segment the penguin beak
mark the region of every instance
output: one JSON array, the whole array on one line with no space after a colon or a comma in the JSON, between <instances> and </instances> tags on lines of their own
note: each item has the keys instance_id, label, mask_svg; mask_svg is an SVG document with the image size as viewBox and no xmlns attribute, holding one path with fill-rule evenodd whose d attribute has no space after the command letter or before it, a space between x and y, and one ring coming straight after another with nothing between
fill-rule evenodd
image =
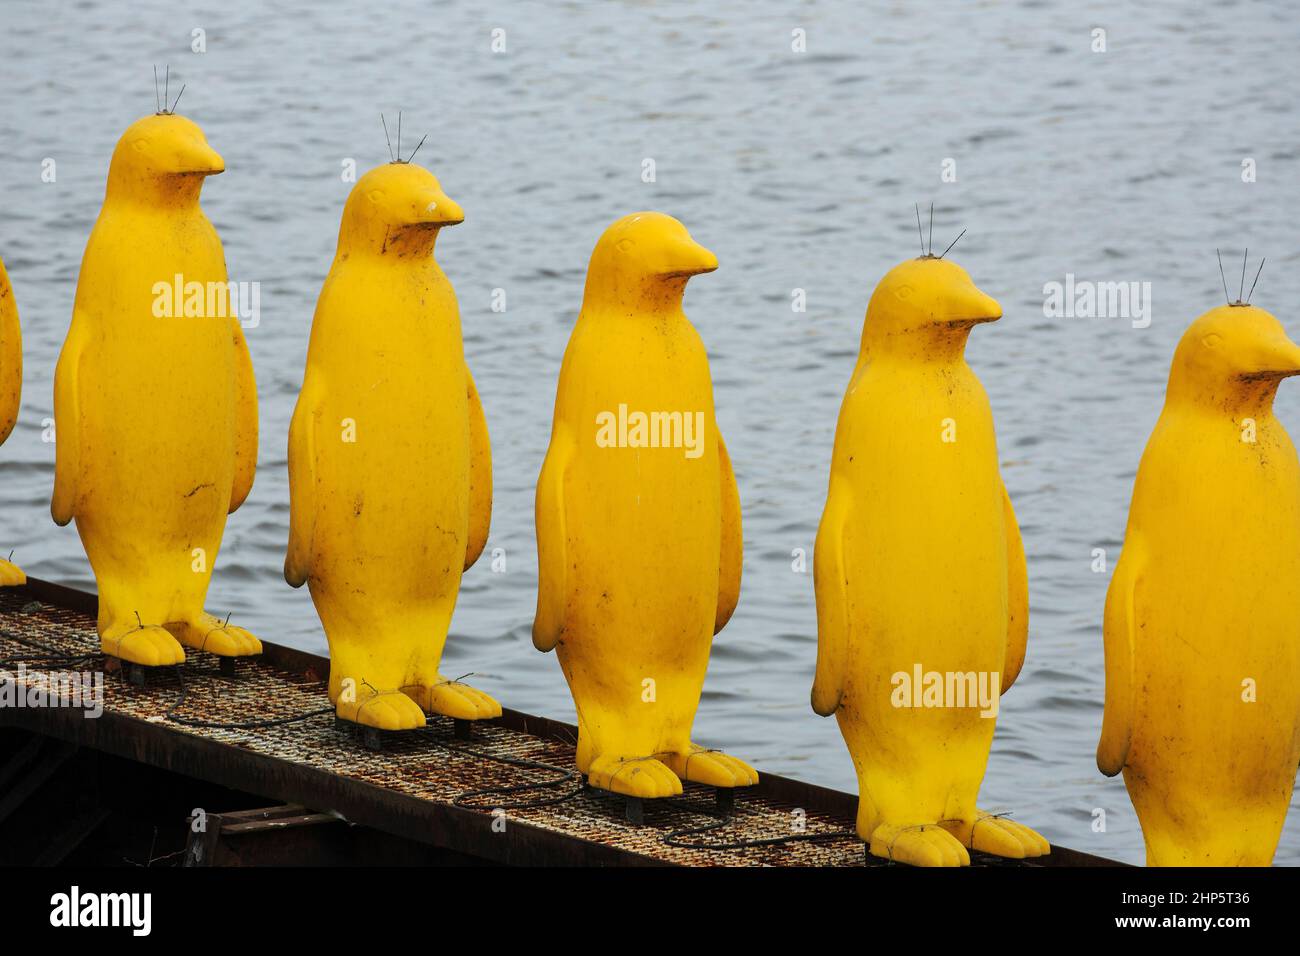
<instances>
[{"instance_id":1,"label":"penguin beak","mask_svg":"<svg viewBox=\"0 0 1300 956\"><path fill-rule=\"evenodd\" d=\"M226 171L223 157L205 142L196 144L181 157L179 173L191 175L217 175Z\"/></svg>"},{"instance_id":2,"label":"penguin beak","mask_svg":"<svg viewBox=\"0 0 1300 956\"><path fill-rule=\"evenodd\" d=\"M442 226L455 225L464 221L464 213L460 206L440 191L431 191L424 194L417 221L418 223Z\"/></svg>"},{"instance_id":3,"label":"penguin beak","mask_svg":"<svg viewBox=\"0 0 1300 956\"><path fill-rule=\"evenodd\" d=\"M667 257L670 267L662 274L666 277L688 277L715 271L719 264L716 255L706 248L692 240L687 239L674 244Z\"/></svg>"},{"instance_id":4,"label":"penguin beak","mask_svg":"<svg viewBox=\"0 0 1300 956\"><path fill-rule=\"evenodd\" d=\"M1300 347L1284 336L1278 341L1270 344L1260 362L1261 370L1256 374L1261 377L1274 378L1283 378L1300 374Z\"/></svg>"},{"instance_id":5,"label":"penguin beak","mask_svg":"<svg viewBox=\"0 0 1300 956\"><path fill-rule=\"evenodd\" d=\"M977 324L995 321L1001 318L1003 314L1002 307L997 301L980 290L972 284L952 305L949 313L954 317L948 320L948 324L956 326L973 326Z\"/></svg>"}]
</instances>

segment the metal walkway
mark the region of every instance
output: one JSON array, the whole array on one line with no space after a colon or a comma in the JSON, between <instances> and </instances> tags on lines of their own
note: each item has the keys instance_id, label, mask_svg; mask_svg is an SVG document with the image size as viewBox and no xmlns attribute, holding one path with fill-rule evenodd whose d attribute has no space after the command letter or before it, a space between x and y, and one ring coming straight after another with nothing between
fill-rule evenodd
<instances>
[{"instance_id":1,"label":"metal walkway","mask_svg":"<svg viewBox=\"0 0 1300 956\"><path fill-rule=\"evenodd\" d=\"M59 671L104 671L104 715L94 720L69 707L0 707L0 726L10 726L228 788L333 815L374 830L486 861L520 865L617 864L827 866L889 865L868 855L852 831L856 797L764 773L760 785L741 792L730 816L720 817L713 789L690 784L682 798L645 802L643 823L630 823L622 797L584 788L574 766L575 727L509 710L496 721L476 723L471 740L458 739L451 720L435 717L425 730L383 735L382 750L370 749L353 727L337 727L326 695L327 660L265 642L261 658L240 660L233 676L223 675L216 657L192 651L182 667L150 670L144 687L131 683L117 661L99 654L94 596L32 579L26 587L0 590L0 665L16 678L16 661L27 658L30 666L21 683L46 686ZM1111 862L1056 846L1051 855L1033 865L1104 865ZM1026 865L973 854L973 865Z\"/></svg>"}]
</instances>

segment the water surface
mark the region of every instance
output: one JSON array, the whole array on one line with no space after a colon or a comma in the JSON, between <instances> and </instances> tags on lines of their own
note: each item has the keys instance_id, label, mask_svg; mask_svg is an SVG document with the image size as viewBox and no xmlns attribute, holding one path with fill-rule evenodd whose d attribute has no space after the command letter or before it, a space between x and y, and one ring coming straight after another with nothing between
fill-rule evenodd
<instances>
[{"instance_id":1,"label":"water surface","mask_svg":"<svg viewBox=\"0 0 1300 956\"><path fill-rule=\"evenodd\" d=\"M837 727L808 709L816 637L812 576L791 570L794 550L811 551L824 497L834 425L871 288L891 265L918 252L912 203L935 201L935 246L969 230L952 255L1006 309L1003 321L975 330L967 355L993 402L1004 472L1028 549L1032 612L1028 664L1004 702L981 805L1013 812L1056 842L1133 862L1142 860L1141 835L1121 781L1100 777L1093 760L1103 701L1101 611L1109 576L1090 570L1094 547L1118 558L1136 463L1160 408L1171 350L1188 321L1223 300L1214 247L1270 257L1255 298L1299 335L1296 231L1299 167L1295 9L1287 3L1147 4L1122 11L1061 0L940 4L720 3L515 3L255 4L111 3L88 0L59 9L7 4L0 18L0 246L21 306L26 362L22 417L0 455L3 540L29 574L84 587L93 583L74 528L56 529L47 513L55 448L41 439L51 411L53 366L69 322L81 252L100 205L108 159L124 127L154 107L151 64L171 64L173 93L187 83L180 110L201 124L229 170L205 185L203 205L221 233L232 278L262 283L262 324L247 334L259 382L262 435L253 494L229 522L209 605L268 639L323 653L326 644L306 590L292 591L280 577L288 523L286 440L316 298L333 254L349 157L363 170L388 159L378 113L404 110L403 147L430 133L420 155L468 217L440 239L437 256L459 293L467 354L491 424L497 497L489 548L505 549L505 574L481 561L466 577L445 664L515 708L572 720L572 706L554 655L537 654L528 638L537 586L532 493L549 434L556 373L580 303L587 256L602 228L623 213L651 207L677 215L721 260L719 271L691 281L684 306L709 347L718 415L734 461L744 508L746 569L740 609L717 641L696 727L700 742L729 749L765 769L848 790L856 785ZM1152 282L1153 323L1139 331L1126 319L1045 319L1042 285L1070 273L1087 280ZM1300 864L1300 814L1293 812L1276 860ZM1300 432L1300 385L1282 385L1280 418ZM1093 27L1107 29L1108 52L1091 52ZM1256 159L1258 182L1241 182L1242 158ZM940 183L941 162L956 159L957 182ZM505 29L507 53L491 53L492 29ZM193 29L206 30L207 53L190 52ZM792 30L806 30L807 53L791 52ZM41 182L44 158L57 161L57 182ZM793 289L806 290L807 313L791 311ZM643 159L655 159L657 182L641 182ZM1092 832L1094 808L1107 811L1107 832ZM491 311L496 288L507 290L507 311Z\"/></svg>"}]
</instances>

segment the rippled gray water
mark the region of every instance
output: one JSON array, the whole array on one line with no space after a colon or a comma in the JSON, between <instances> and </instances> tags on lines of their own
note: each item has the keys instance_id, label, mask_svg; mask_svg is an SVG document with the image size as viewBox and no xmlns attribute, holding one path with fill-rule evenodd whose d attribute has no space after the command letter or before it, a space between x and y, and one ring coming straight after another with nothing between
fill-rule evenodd
<instances>
[{"instance_id":1,"label":"rippled gray water","mask_svg":"<svg viewBox=\"0 0 1300 956\"><path fill-rule=\"evenodd\" d=\"M813 548L840 399L853 364L866 300L881 274L917 249L912 203L936 201L935 244L970 229L953 255L1006 309L1003 322L976 330L967 353L993 401L1007 485L1019 514L1029 559L1032 633L1026 669L1004 702L981 805L1013 811L1054 841L1137 863L1142 839L1121 781L1101 778L1092 762L1103 698L1100 616L1108 577L1089 570L1093 547L1118 557L1134 469L1160 407L1171 349L1189 321L1222 299L1214 247L1270 257L1254 298L1299 336L1297 13L1288 3L1144 4L1139 11L1054 2L933 4L719 3L700 13L680 3L400 3L382 4L211 4L79 2L57 12L6 3L0 15L0 241L21 310L27 367L21 421L0 454L1 539L30 574L82 587L93 583L74 528L56 529L47 513L55 449L41 440L84 243L100 205L108 160L121 131L154 106L151 65L171 63L174 90L187 83L181 111L201 124L229 170L206 184L203 205L223 237L231 278L262 283L262 325L248 334L259 383L262 431L259 470L251 497L229 522L209 603L266 638L321 652L326 645L306 589L293 592L280 577L288 523L286 439L316 297L329 265L346 191L339 163L352 156L363 170L388 159L377 114L404 109L404 144L431 133L420 155L468 217L440 239L438 257L459 293L468 355L492 429L497 499L490 546L506 549L507 573L494 575L483 560L465 578L446 665L516 708L572 720L571 702L554 656L537 654L528 638L536 586L532 490L545 451L560 357L580 304L586 260L602 227L626 212L650 207L677 215L721 260L719 272L691 281L685 307L710 349L719 421L731 449L744 507L747 564L740 608L715 645L696 735L776 772L852 790L853 769L834 722L813 716L807 701L816 648L812 576L791 571L792 550ZM1153 283L1153 324L1136 331L1126 319L1044 319L1042 286L1069 273L1085 279ZM1284 383L1277 405L1282 419L1300 434L1300 384ZM1293 812L1276 860L1300 864L1300 813ZM1109 52L1091 53L1091 29L1107 29ZM1241 183L1241 159L1257 160L1258 183ZM943 158L957 160L957 183L939 183ZM192 29L206 29L207 53L190 53ZM807 290L808 313L791 312L793 288ZM793 29L807 30L808 53L791 53ZM506 54L489 51L494 27L506 29ZM640 181L643 158L656 159L657 183ZM1095 807L1107 809L1107 833L1090 830ZM43 158L57 160L57 182L41 182ZM507 290L508 311L490 311L495 287Z\"/></svg>"}]
</instances>

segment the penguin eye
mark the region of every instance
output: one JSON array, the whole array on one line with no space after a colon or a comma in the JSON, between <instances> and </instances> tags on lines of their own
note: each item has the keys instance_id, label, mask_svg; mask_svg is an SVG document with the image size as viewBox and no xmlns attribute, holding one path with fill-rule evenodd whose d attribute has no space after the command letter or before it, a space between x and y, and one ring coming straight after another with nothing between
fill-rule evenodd
<instances>
[{"instance_id":1,"label":"penguin eye","mask_svg":"<svg viewBox=\"0 0 1300 956\"><path fill-rule=\"evenodd\" d=\"M901 300L907 300L913 293L913 288L909 285L903 285L896 290L896 296Z\"/></svg>"},{"instance_id":2,"label":"penguin eye","mask_svg":"<svg viewBox=\"0 0 1300 956\"><path fill-rule=\"evenodd\" d=\"M1206 347L1212 349L1216 348L1221 341L1221 336L1216 333L1210 333L1202 338L1202 344Z\"/></svg>"},{"instance_id":3,"label":"penguin eye","mask_svg":"<svg viewBox=\"0 0 1300 956\"><path fill-rule=\"evenodd\" d=\"M629 238L624 238L618 242L616 248L623 253L630 253L635 246L635 242Z\"/></svg>"},{"instance_id":4,"label":"penguin eye","mask_svg":"<svg viewBox=\"0 0 1300 956\"><path fill-rule=\"evenodd\" d=\"M144 136L133 141L132 145L135 150L140 153L144 153L148 149L149 143L148 139Z\"/></svg>"},{"instance_id":5,"label":"penguin eye","mask_svg":"<svg viewBox=\"0 0 1300 956\"><path fill-rule=\"evenodd\" d=\"M384 191L377 189L367 192L367 198L374 204L378 205L384 199Z\"/></svg>"}]
</instances>

